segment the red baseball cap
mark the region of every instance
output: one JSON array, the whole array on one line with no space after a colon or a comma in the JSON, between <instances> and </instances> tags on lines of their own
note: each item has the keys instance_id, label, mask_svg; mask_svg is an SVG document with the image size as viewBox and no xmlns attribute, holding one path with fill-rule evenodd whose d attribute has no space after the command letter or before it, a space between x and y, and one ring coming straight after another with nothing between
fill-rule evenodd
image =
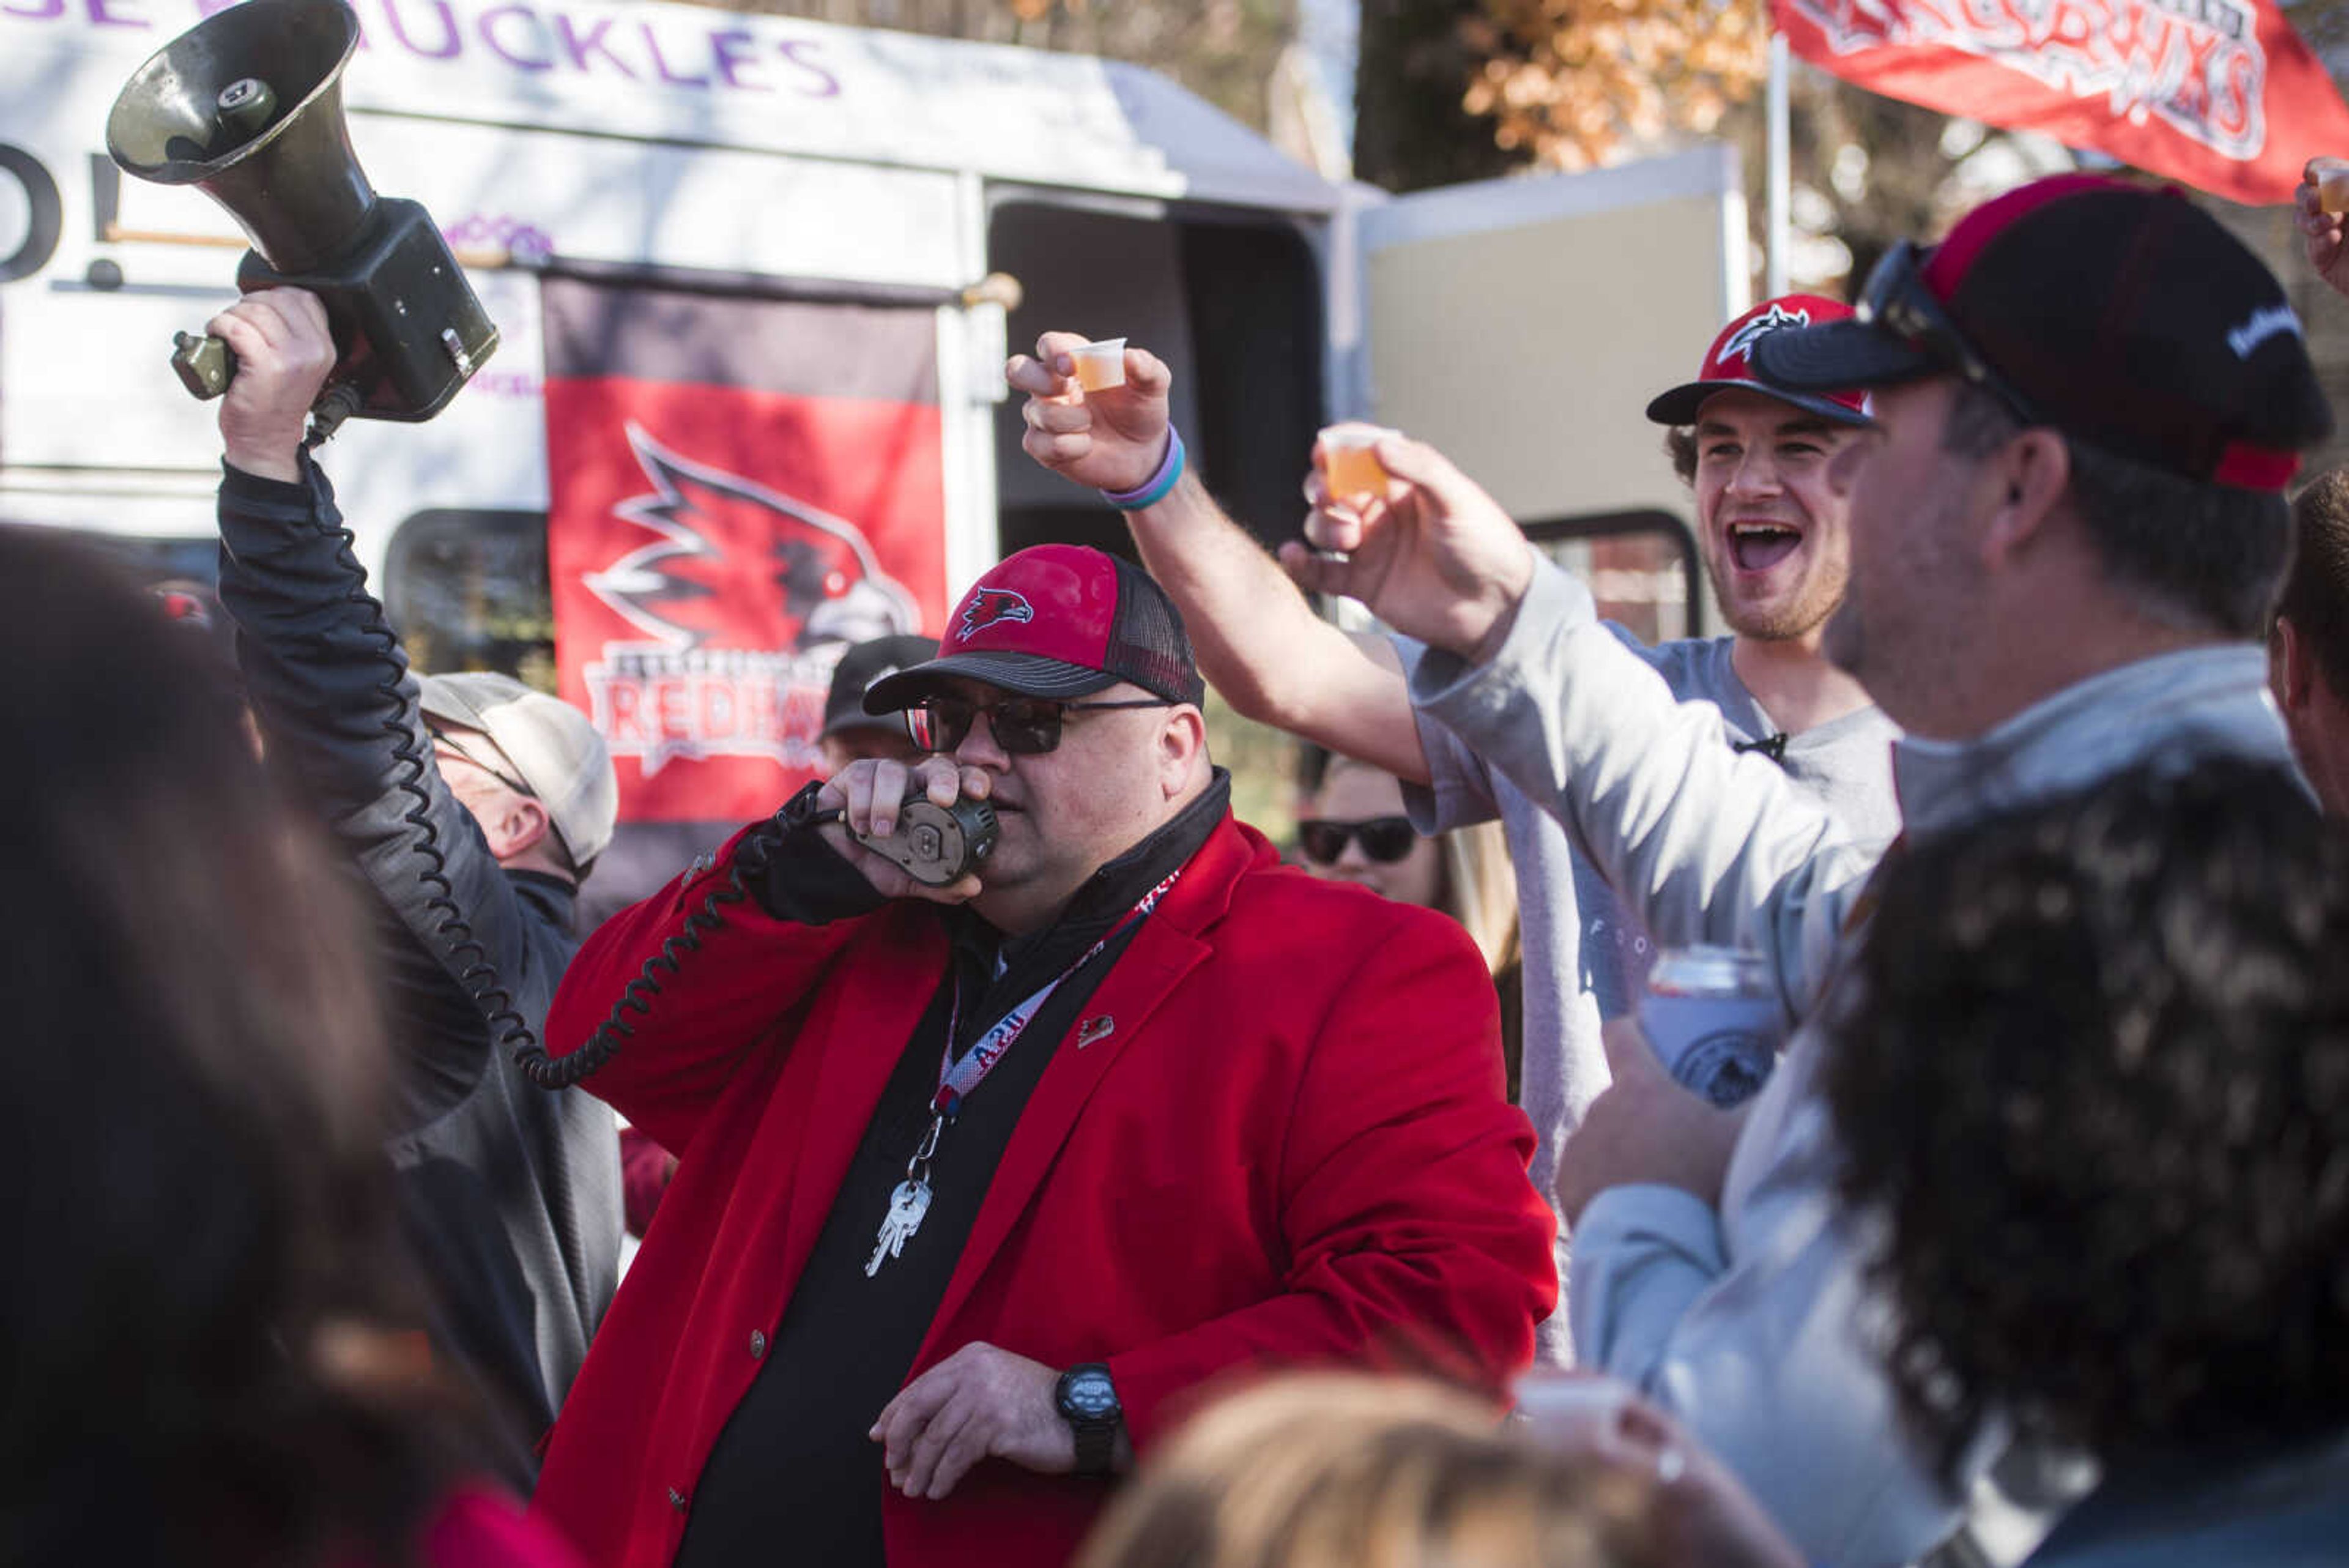
<instances>
[{"instance_id":1,"label":"red baseball cap","mask_svg":"<svg viewBox=\"0 0 2349 1568\"><path fill-rule=\"evenodd\" d=\"M1662 425L1685 426L1696 423L1702 402L1717 393L1731 390L1756 391L1839 423L1863 427L1870 422L1864 408L1864 392L1859 389L1823 390L1789 389L1764 378L1756 365L1755 349L1764 337L1783 329L1808 327L1851 317L1852 308L1824 296L1791 293L1770 299L1732 320L1713 340L1696 379L1656 397L1647 407L1646 418Z\"/></svg>"},{"instance_id":2,"label":"red baseball cap","mask_svg":"<svg viewBox=\"0 0 2349 1568\"><path fill-rule=\"evenodd\" d=\"M1047 545L1019 551L985 573L950 612L936 658L878 680L863 694L865 711L878 715L909 707L936 691L949 677L964 677L1026 696L1074 699L1126 680L1170 701L1198 703L1206 691L1178 609L1145 571L1121 558L1083 545Z\"/></svg>"}]
</instances>

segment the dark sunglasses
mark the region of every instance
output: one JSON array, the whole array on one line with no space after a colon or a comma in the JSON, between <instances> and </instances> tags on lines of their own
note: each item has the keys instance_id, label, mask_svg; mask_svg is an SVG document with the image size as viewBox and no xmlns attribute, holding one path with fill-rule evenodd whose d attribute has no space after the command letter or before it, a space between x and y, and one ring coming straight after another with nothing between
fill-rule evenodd
<instances>
[{"instance_id":1,"label":"dark sunglasses","mask_svg":"<svg viewBox=\"0 0 2349 1568\"><path fill-rule=\"evenodd\" d=\"M1366 857L1379 864L1395 864L1409 855L1420 836L1406 816L1385 816L1356 821L1306 819L1298 822L1299 846L1307 858L1321 866L1334 865L1341 857L1349 841L1359 838Z\"/></svg>"},{"instance_id":2,"label":"dark sunglasses","mask_svg":"<svg viewBox=\"0 0 2349 1568\"><path fill-rule=\"evenodd\" d=\"M2049 423L2034 403L1997 372L1965 338L1924 282L1920 263L1924 253L1912 240L1897 242L1871 271L1855 312L1858 320L1875 325L1942 368L1986 389L1998 398L2027 426Z\"/></svg>"},{"instance_id":3,"label":"dark sunglasses","mask_svg":"<svg viewBox=\"0 0 2349 1568\"><path fill-rule=\"evenodd\" d=\"M443 747L486 773L502 785L527 798L537 799L536 792L526 783L497 767L478 754L452 734L428 722L426 726L430 742L437 747Z\"/></svg>"},{"instance_id":4,"label":"dark sunglasses","mask_svg":"<svg viewBox=\"0 0 2349 1568\"><path fill-rule=\"evenodd\" d=\"M1040 755L1054 751L1060 742L1067 712L1172 707L1176 703L1158 699L1091 702L1014 697L986 704L949 696L936 696L905 711L906 729L917 748L929 753L949 753L962 745L978 714L986 714L994 741L1007 754Z\"/></svg>"}]
</instances>

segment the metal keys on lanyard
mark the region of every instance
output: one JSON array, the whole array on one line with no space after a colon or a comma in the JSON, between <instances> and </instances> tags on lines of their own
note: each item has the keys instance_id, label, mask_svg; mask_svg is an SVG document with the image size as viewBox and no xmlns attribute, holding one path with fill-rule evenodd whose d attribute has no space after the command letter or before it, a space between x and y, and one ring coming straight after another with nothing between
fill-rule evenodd
<instances>
[{"instance_id":1,"label":"metal keys on lanyard","mask_svg":"<svg viewBox=\"0 0 2349 1568\"><path fill-rule=\"evenodd\" d=\"M933 1121L906 1168L906 1179L892 1191L889 1207L877 1233L875 1249L864 1270L868 1279L877 1275L885 1261L899 1257L924 1220L934 1193L928 1178L941 1135L963 1102L1019 1040L1061 983L1092 960L1134 923L1145 917L1182 874L1179 867L1142 898L1117 928L1096 941L1061 972L1005 1014L957 1060L953 1051L958 1034L962 991L957 976L949 1012L938 1086L932 1098ZM1086 1034L1077 1041L1080 1049L1110 1032L1106 1027L1098 1034Z\"/></svg>"},{"instance_id":2,"label":"metal keys on lanyard","mask_svg":"<svg viewBox=\"0 0 2349 1568\"><path fill-rule=\"evenodd\" d=\"M900 1256L906 1242L917 1232L932 1199L932 1189L928 1182L929 1166L947 1118L941 1114L935 1117L917 1151L906 1165L906 1179L893 1189L888 1210L879 1228L875 1250L864 1270L868 1279L876 1275L885 1261Z\"/></svg>"}]
</instances>

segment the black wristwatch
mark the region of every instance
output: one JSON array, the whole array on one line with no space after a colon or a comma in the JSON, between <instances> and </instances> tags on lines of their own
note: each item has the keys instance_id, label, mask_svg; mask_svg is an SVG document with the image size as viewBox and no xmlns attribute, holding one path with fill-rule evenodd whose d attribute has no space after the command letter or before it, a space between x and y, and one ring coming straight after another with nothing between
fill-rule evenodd
<instances>
[{"instance_id":1,"label":"black wristwatch","mask_svg":"<svg viewBox=\"0 0 2349 1568\"><path fill-rule=\"evenodd\" d=\"M1075 1439L1076 1474L1104 1477L1112 1472L1117 1436L1123 1422L1123 1411L1107 1366L1100 1362L1075 1365L1059 1376L1054 1397L1059 1415L1070 1424Z\"/></svg>"}]
</instances>

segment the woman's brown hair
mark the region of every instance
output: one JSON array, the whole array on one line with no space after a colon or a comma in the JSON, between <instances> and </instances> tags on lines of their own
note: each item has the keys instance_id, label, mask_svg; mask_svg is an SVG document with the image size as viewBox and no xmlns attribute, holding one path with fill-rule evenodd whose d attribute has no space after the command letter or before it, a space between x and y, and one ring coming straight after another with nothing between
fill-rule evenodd
<instances>
[{"instance_id":1,"label":"woman's brown hair","mask_svg":"<svg viewBox=\"0 0 2349 1568\"><path fill-rule=\"evenodd\" d=\"M0 1188L19 1280L0 1296L0 1534L11 1563L288 1563L404 1560L408 1532L444 1480L411 1381L382 1322L396 1295L379 1110L384 1056L371 977L345 887L256 761L216 660L94 547L41 531L0 527L0 722L13 751L0 775L0 814L13 842L0 876L0 973L9 1022L0 1126Z\"/></svg>"}]
</instances>

